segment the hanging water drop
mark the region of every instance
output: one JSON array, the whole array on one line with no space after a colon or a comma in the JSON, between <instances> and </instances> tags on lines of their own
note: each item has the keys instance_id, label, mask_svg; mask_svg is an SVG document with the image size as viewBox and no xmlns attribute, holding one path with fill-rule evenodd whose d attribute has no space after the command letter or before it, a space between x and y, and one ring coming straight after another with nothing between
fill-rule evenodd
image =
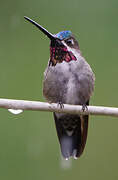
<instances>
[{"instance_id":1,"label":"hanging water drop","mask_svg":"<svg viewBox=\"0 0 118 180\"><path fill-rule=\"evenodd\" d=\"M8 109L9 113L10 111L11 113L16 115L22 113L24 111L20 109Z\"/></svg>"}]
</instances>

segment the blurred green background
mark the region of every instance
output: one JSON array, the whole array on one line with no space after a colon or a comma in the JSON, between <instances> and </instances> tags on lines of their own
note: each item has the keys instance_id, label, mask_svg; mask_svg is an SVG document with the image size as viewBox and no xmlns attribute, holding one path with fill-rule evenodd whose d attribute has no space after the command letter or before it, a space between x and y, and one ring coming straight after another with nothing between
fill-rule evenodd
<instances>
[{"instance_id":1,"label":"blurred green background","mask_svg":"<svg viewBox=\"0 0 118 180\"><path fill-rule=\"evenodd\" d=\"M96 75L95 91L91 101L91 105L118 106L118 1L116 0L70 0L44 0L46 1L38 0L15 0L7 1L0 0L0 83L0 97L5 98L10 98L45 101L42 94L42 83L43 75L49 56L49 40L32 25L24 20L23 16L25 15L35 20L48 29L51 33L56 33L62 30L71 30L76 36L79 42L83 55L91 66ZM70 167L63 168L64 165L60 157L60 150L52 115L51 113L26 111L19 115L13 115L4 109L0 109L0 180L31 180L46 179L50 180L54 179L59 180L73 179L88 180L109 180L118 178L118 118L94 116L90 117L88 139L84 153L80 159L71 161Z\"/></svg>"}]
</instances>

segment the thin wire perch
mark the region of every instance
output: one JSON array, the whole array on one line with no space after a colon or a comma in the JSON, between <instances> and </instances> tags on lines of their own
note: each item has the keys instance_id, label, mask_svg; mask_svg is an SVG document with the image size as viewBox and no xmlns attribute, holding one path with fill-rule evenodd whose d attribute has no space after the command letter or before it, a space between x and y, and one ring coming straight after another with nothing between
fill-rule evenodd
<instances>
[{"instance_id":1,"label":"thin wire perch","mask_svg":"<svg viewBox=\"0 0 118 180\"><path fill-rule=\"evenodd\" d=\"M10 109L17 110L24 110L41 111L59 112L62 113L79 114L88 115L88 114L92 115L96 115L111 116L118 117L118 108L113 107L95 106L87 106L87 109L86 107L84 112L82 106L78 105L72 105L64 104L64 106L65 107L61 108L55 103L49 103L37 101L19 100L10 99L6 99L0 98L0 108Z\"/></svg>"}]
</instances>

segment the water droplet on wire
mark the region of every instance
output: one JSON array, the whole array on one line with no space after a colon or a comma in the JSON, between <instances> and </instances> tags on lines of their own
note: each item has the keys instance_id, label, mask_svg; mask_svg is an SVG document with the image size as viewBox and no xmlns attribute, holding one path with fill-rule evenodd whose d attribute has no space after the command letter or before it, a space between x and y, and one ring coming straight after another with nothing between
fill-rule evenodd
<instances>
[{"instance_id":1,"label":"water droplet on wire","mask_svg":"<svg viewBox=\"0 0 118 180\"><path fill-rule=\"evenodd\" d=\"M24 111L20 109L8 109L9 113L10 111L11 113L16 115L22 113Z\"/></svg>"}]
</instances>

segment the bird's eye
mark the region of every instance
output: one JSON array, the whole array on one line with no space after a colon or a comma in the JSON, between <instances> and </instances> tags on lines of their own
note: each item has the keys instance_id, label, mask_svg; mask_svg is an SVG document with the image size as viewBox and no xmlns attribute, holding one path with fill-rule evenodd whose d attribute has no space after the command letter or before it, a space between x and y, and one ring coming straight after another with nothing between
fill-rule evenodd
<instances>
[{"instance_id":1,"label":"bird's eye","mask_svg":"<svg viewBox=\"0 0 118 180\"><path fill-rule=\"evenodd\" d=\"M66 39L66 44L69 45L73 45L74 43L73 39L68 39L67 41Z\"/></svg>"}]
</instances>

